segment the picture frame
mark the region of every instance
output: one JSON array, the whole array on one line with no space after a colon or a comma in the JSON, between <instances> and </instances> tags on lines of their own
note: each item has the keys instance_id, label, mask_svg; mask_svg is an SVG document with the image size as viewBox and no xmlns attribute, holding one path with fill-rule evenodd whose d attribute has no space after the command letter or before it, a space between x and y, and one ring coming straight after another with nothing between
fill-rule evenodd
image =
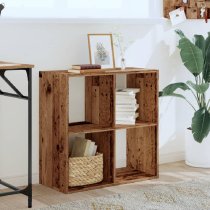
<instances>
[{"instance_id":1,"label":"picture frame","mask_svg":"<svg viewBox=\"0 0 210 210\"><path fill-rule=\"evenodd\" d=\"M90 64L100 64L103 69L110 68L115 68L115 61L114 50L113 39L112 34L88 34L88 42L89 52Z\"/></svg>"}]
</instances>

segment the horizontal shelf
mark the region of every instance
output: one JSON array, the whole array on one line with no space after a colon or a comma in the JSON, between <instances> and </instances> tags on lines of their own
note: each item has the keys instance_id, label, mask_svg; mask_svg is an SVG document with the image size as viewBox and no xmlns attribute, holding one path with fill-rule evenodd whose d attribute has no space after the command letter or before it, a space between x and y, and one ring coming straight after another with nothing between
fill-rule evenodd
<instances>
[{"instance_id":1,"label":"horizontal shelf","mask_svg":"<svg viewBox=\"0 0 210 210\"><path fill-rule=\"evenodd\" d=\"M114 127L116 130L125 129L139 128L144 127L148 127L157 126L157 123L143 122L136 122L136 124L134 125L115 125L115 127Z\"/></svg>"},{"instance_id":2,"label":"horizontal shelf","mask_svg":"<svg viewBox=\"0 0 210 210\"><path fill-rule=\"evenodd\" d=\"M70 194L71 193L83 191L92 190L104 187L108 187L112 185L113 185L113 183L107 182L103 182L105 181L98 183L90 185L87 185L75 187L69 187L68 189Z\"/></svg>"},{"instance_id":3,"label":"horizontal shelf","mask_svg":"<svg viewBox=\"0 0 210 210\"><path fill-rule=\"evenodd\" d=\"M69 126L69 133L95 133L100 132L109 131L113 130L113 128L100 125L90 123L86 122L81 122L77 123L70 123Z\"/></svg>"},{"instance_id":4,"label":"horizontal shelf","mask_svg":"<svg viewBox=\"0 0 210 210\"><path fill-rule=\"evenodd\" d=\"M155 176L150 174L147 174L143 172L126 167L124 168L122 168L116 169L116 177L115 182L117 183L121 183L126 182L126 183L138 180L140 181L142 180L146 180L150 179L155 178Z\"/></svg>"},{"instance_id":5,"label":"horizontal shelf","mask_svg":"<svg viewBox=\"0 0 210 210\"><path fill-rule=\"evenodd\" d=\"M109 131L125 129L129 129L136 128L146 127L157 126L157 123L142 122L138 122L134 125L115 125L114 127L110 127L94 124L86 122L82 122L78 123L70 123L69 126L69 131L70 135L72 133L78 134L76 133L93 133Z\"/></svg>"}]
</instances>

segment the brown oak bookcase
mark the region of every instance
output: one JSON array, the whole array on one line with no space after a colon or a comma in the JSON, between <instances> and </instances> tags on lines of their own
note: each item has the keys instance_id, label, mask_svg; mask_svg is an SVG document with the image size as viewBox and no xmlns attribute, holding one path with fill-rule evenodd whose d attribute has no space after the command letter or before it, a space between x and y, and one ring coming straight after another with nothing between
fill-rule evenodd
<instances>
[{"instance_id":1,"label":"brown oak bookcase","mask_svg":"<svg viewBox=\"0 0 210 210\"><path fill-rule=\"evenodd\" d=\"M64 193L68 193L98 188L149 179L157 178L159 173L158 168L158 71L138 68L129 68L125 70L113 69L97 71L79 74L69 73L66 71L42 71L39 76L40 82L40 183ZM88 138L96 142L98 146L98 151L104 155L104 178L101 183L79 187L69 187L69 137L76 134L83 134ZM141 88L140 93L137 94L137 100L140 106L136 125L115 125L115 100L116 78L117 74L122 74L126 75L128 88ZM69 107L71 110L71 104L69 104L69 77L79 77L81 76L85 77L85 122L69 123ZM127 149L127 166L124 168L116 168L116 142L116 131L121 129L126 129Z\"/></svg>"}]
</instances>

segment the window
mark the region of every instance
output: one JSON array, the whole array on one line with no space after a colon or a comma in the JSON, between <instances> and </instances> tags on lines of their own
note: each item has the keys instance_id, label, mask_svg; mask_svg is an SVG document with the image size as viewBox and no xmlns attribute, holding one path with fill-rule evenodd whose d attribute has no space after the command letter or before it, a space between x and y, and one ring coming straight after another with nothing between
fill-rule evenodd
<instances>
[{"instance_id":1,"label":"window","mask_svg":"<svg viewBox=\"0 0 210 210\"><path fill-rule=\"evenodd\" d=\"M144 18L155 17L157 14L157 5L159 1L155 0L94 0L4 0L5 5L5 9L2 14L2 16L9 17L18 17L41 18Z\"/></svg>"}]
</instances>

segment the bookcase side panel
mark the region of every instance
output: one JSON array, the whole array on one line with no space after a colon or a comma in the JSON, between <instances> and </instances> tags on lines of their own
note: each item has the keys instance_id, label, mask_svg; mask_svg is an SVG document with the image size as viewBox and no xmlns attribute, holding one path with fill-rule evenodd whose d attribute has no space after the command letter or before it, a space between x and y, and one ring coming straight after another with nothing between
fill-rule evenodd
<instances>
[{"instance_id":1,"label":"bookcase side panel","mask_svg":"<svg viewBox=\"0 0 210 210\"><path fill-rule=\"evenodd\" d=\"M55 188L62 192L67 193L68 191L68 121L68 111L69 105L68 98L68 78L64 75L60 74L46 73L42 73L40 79L40 92L42 92L40 96L40 161L40 183L49 187Z\"/></svg>"},{"instance_id":2,"label":"bookcase side panel","mask_svg":"<svg viewBox=\"0 0 210 210\"><path fill-rule=\"evenodd\" d=\"M54 162L53 166L54 166L53 182L53 186L57 188L62 192L66 193L68 192L69 174L69 153L68 132L68 128L69 118L68 120L69 112L69 79L66 75L60 74L56 74L54 78L54 106L53 115L54 119L53 130L53 158Z\"/></svg>"},{"instance_id":3,"label":"bookcase side panel","mask_svg":"<svg viewBox=\"0 0 210 210\"><path fill-rule=\"evenodd\" d=\"M52 92L53 80L53 74L49 74L47 75L44 73L40 73L39 84L39 92L40 96L39 107L39 116L40 114L39 121L39 129L40 135L39 140L40 138L39 147L39 179L40 183L45 185L49 187L53 186L52 182L53 166L52 152L53 126L53 96Z\"/></svg>"}]
</instances>

